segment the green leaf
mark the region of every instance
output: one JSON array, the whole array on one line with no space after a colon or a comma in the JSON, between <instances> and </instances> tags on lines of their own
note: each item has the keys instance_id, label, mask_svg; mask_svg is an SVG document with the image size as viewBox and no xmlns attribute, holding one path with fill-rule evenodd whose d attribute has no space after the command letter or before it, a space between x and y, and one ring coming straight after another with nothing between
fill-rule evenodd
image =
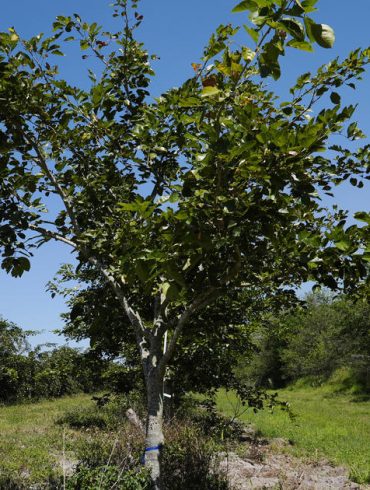
<instances>
[{"instance_id":1,"label":"green leaf","mask_svg":"<svg viewBox=\"0 0 370 490\"><path fill-rule=\"evenodd\" d=\"M304 9L305 13L309 13L318 10L314 7L318 0L302 0L301 3L301 7Z\"/></svg>"},{"instance_id":2,"label":"green leaf","mask_svg":"<svg viewBox=\"0 0 370 490\"><path fill-rule=\"evenodd\" d=\"M251 49L247 47L243 46L242 51L242 56L245 61L249 62L253 60L256 54L256 52Z\"/></svg>"},{"instance_id":3,"label":"green leaf","mask_svg":"<svg viewBox=\"0 0 370 490\"><path fill-rule=\"evenodd\" d=\"M304 31L303 27L301 23L293 19L287 18L285 18L280 20L278 24L284 31L289 33L294 39L301 42L304 41Z\"/></svg>"},{"instance_id":4,"label":"green leaf","mask_svg":"<svg viewBox=\"0 0 370 490\"><path fill-rule=\"evenodd\" d=\"M347 129L347 137L352 140L357 140L363 138L367 137L366 136L358 127L356 122L354 122L350 124Z\"/></svg>"},{"instance_id":5,"label":"green leaf","mask_svg":"<svg viewBox=\"0 0 370 490\"><path fill-rule=\"evenodd\" d=\"M148 265L143 261L137 261L135 269L136 271L136 273L140 280L144 283L147 281L150 275L150 273Z\"/></svg>"},{"instance_id":6,"label":"green leaf","mask_svg":"<svg viewBox=\"0 0 370 490\"><path fill-rule=\"evenodd\" d=\"M352 243L348 240L344 238L343 239L335 242L335 247L342 251L347 252L352 248Z\"/></svg>"},{"instance_id":7,"label":"green leaf","mask_svg":"<svg viewBox=\"0 0 370 490\"><path fill-rule=\"evenodd\" d=\"M314 39L321 47L328 49L333 47L335 40L335 36L334 31L329 25L323 24L315 24L313 23L311 27L311 32Z\"/></svg>"},{"instance_id":8,"label":"green leaf","mask_svg":"<svg viewBox=\"0 0 370 490\"><path fill-rule=\"evenodd\" d=\"M311 44L309 42L305 41L298 41L292 40L288 42L287 45L296 49L302 50L310 52L313 52L313 48Z\"/></svg>"},{"instance_id":9,"label":"green leaf","mask_svg":"<svg viewBox=\"0 0 370 490\"><path fill-rule=\"evenodd\" d=\"M304 23L306 31L307 36L311 42L315 42L315 37L314 37L312 32L312 28L315 24L315 22L310 18L306 16L305 18L304 16Z\"/></svg>"},{"instance_id":10,"label":"green leaf","mask_svg":"<svg viewBox=\"0 0 370 490\"><path fill-rule=\"evenodd\" d=\"M167 282L166 282L161 285L161 302L163 303L164 300L172 301L176 300L179 294L179 291L175 284Z\"/></svg>"},{"instance_id":11,"label":"green leaf","mask_svg":"<svg viewBox=\"0 0 370 490\"><path fill-rule=\"evenodd\" d=\"M340 95L336 92L332 92L330 96L330 98L333 103L334 104L338 105L339 103L340 105L341 99Z\"/></svg>"},{"instance_id":12,"label":"green leaf","mask_svg":"<svg viewBox=\"0 0 370 490\"><path fill-rule=\"evenodd\" d=\"M207 97L216 95L221 91L215 86L207 86L203 88L201 95L203 97Z\"/></svg>"},{"instance_id":13,"label":"green leaf","mask_svg":"<svg viewBox=\"0 0 370 490\"><path fill-rule=\"evenodd\" d=\"M244 28L247 33L248 33L255 43L257 43L259 38L259 32L256 30L251 28L246 25L243 25Z\"/></svg>"},{"instance_id":14,"label":"green leaf","mask_svg":"<svg viewBox=\"0 0 370 490\"><path fill-rule=\"evenodd\" d=\"M251 0L245 0L241 2L232 9L232 12L235 13L244 11L249 10L254 11L258 10L258 6L255 1Z\"/></svg>"},{"instance_id":15,"label":"green leaf","mask_svg":"<svg viewBox=\"0 0 370 490\"><path fill-rule=\"evenodd\" d=\"M354 215L355 219L360 220L358 221L366 222L369 226L370 224L370 213L364 212L356 212Z\"/></svg>"},{"instance_id":16,"label":"green leaf","mask_svg":"<svg viewBox=\"0 0 370 490\"><path fill-rule=\"evenodd\" d=\"M81 40L80 42L80 46L81 50L87 50L89 48L89 44L88 41L84 40Z\"/></svg>"},{"instance_id":17,"label":"green leaf","mask_svg":"<svg viewBox=\"0 0 370 490\"><path fill-rule=\"evenodd\" d=\"M29 271L30 269L30 262L28 258L25 257L21 257L17 259L19 266L21 267L23 271Z\"/></svg>"}]
</instances>

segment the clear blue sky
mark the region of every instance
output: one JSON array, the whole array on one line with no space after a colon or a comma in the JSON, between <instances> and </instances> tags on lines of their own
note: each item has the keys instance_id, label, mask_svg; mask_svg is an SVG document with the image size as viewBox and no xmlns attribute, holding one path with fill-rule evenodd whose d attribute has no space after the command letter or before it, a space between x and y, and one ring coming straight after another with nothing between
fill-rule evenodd
<instances>
[{"instance_id":1,"label":"clear blue sky","mask_svg":"<svg viewBox=\"0 0 370 490\"><path fill-rule=\"evenodd\" d=\"M190 63L199 61L203 47L213 30L221 23L242 23L243 14L231 14L231 9L238 1L222 0L142 0L139 9L144 16L140 37L150 52L160 55L160 61L156 62L157 79L153 85L154 95L179 84L193 73ZM65 310L62 298L52 299L45 291L45 285L54 275L60 264L71 261L69 250L61 244L48 244L37 253L32 264L32 270L20 279L13 279L0 270L0 314L27 329L44 330L34 341L38 343L53 341L61 343L63 339L49 332L63 325L58 315ZM286 93L290 85L299 74L311 70L337 56L344 57L350 50L370 45L370 0L322 0L318 2L319 11L316 15L317 21L329 24L334 28L336 35L335 47L330 50L316 48L313 55L290 49L283 63L283 76L276 89L282 94ZM12 2L3 2L0 23L1 32L13 25L25 38L40 32L49 33L51 24L57 15L69 15L76 12L89 21L96 21L108 30L112 27L110 2L105 0L19 0ZM354 93L350 88L345 94L349 103L358 102L359 106L356 117L365 133L370 134L370 124L368 115L370 110L370 76L366 75ZM353 212L357 210L370 210L369 187L360 190L345 186L337 191L336 198L341 206ZM77 84L81 82L79 60L67 57L63 59L64 75Z\"/></svg>"}]
</instances>

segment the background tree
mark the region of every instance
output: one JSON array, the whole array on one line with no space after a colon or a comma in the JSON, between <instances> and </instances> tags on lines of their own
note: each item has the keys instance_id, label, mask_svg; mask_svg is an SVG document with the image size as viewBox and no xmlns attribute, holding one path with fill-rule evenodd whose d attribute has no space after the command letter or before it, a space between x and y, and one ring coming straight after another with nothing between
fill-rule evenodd
<instances>
[{"instance_id":1,"label":"background tree","mask_svg":"<svg viewBox=\"0 0 370 490\"><path fill-rule=\"evenodd\" d=\"M26 331L13 323L0 318L0 401L6 403L13 403L18 401L51 397L57 397L68 394L80 392L91 392L104 387L104 375L109 369L110 365L109 361L99 358L91 351L81 352L77 349L66 346L57 347L50 345L31 347L28 341L28 337L36 332Z\"/></svg>"},{"instance_id":2,"label":"background tree","mask_svg":"<svg viewBox=\"0 0 370 490\"><path fill-rule=\"evenodd\" d=\"M369 217L365 212L357 215L367 225L346 227L346 213L335 208L330 214L321 206L320 195L349 178L358 187L368 169L368 146L353 151L330 142L330 134L344 132L350 140L363 136L355 123L348 124L355 107L342 107L338 89L343 85L353 86L368 62L369 51L356 50L340 63L337 59L314 74L304 73L291 90L291 99L281 102L262 85L260 77L280 77L279 58L288 47L310 51L314 42L327 49L335 42L331 27L315 23L308 15L314 10L315 0L244 0L234 10L238 12L250 11L248 47L232 42L239 28L221 25L209 41L200 64L194 64L194 77L150 103L148 88L153 73L147 51L133 36L142 19L133 1L131 11L126 0L116 0L114 14L124 25L118 33L106 33L96 23L87 24L77 15L56 18L52 37L37 36L22 41L14 29L0 35L1 160L0 168L2 268L17 277L29 269L32 250L50 240L59 240L72 248L80 265L96 269L113 290L124 318L128 318L137 344L145 378L148 408L145 463L150 467L156 488L159 484L159 454L162 443L163 377L183 333L194 319L221 298L233 296L236 287L257 290L267 297L311 279L332 288L352 289L366 273L364 262L370 260L366 245ZM91 61L90 54L103 65L100 71L93 62L88 73L92 84L88 89L73 87L58 74L55 57L62 54L60 42L78 42L84 59ZM329 106L308 117L316 105L329 95ZM55 213L51 203L56 195L63 206ZM168 347L163 354L163 336L169 331Z\"/></svg>"},{"instance_id":3,"label":"background tree","mask_svg":"<svg viewBox=\"0 0 370 490\"><path fill-rule=\"evenodd\" d=\"M327 381L339 370L343 369L342 374L347 378L342 380L344 387L359 391L368 392L370 380L370 359L368 354L370 349L370 310L367 298L354 302L352 298L344 296L334 297L325 292L308 295L304 305L282 312L274 317L267 317L256 330L255 341L259 349L249 363L241 359L239 365L239 375L262 386L280 387L303 378L317 384Z\"/></svg>"},{"instance_id":4,"label":"background tree","mask_svg":"<svg viewBox=\"0 0 370 490\"><path fill-rule=\"evenodd\" d=\"M19 390L19 386L25 374L21 371L29 371L25 369L26 360L26 355L30 348L27 338L27 332L23 330L15 324L0 317L0 397L1 401L8 401L16 398Z\"/></svg>"}]
</instances>

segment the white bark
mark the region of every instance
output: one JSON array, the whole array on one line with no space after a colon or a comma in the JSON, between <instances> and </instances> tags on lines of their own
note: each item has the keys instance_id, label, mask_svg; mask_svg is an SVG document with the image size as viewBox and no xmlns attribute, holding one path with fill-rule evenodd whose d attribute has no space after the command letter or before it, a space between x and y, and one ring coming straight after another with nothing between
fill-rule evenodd
<instances>
[{"instance_id":1,"label":"white bark","mask_svg":"<svg viewBox=\"0 0 370 490\"><path fill-rule=\"evenodd\" d=\"M160 490L160 459L161 449L164 442L163 427L163 375L158 370L158 368L155 368L146 376L148 409L146 429L145 448L145 466L148 467L153 481L155 490Z\"/></svg>"}]
</instances>

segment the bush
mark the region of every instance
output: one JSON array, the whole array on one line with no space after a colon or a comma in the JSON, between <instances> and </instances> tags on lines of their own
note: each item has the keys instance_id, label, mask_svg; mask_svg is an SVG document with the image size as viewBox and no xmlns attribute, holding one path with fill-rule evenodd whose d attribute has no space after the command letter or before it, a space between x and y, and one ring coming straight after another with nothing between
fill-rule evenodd
<instances>
[{"instance_id":1,"label":"bush","mask_svg":"<svg viewBox=\"0 0 370 490\"><path fill-rule=\"evenodd\" d=\"M68 490L97 490L112 489L112 488L124 490L148 490L150 487L150 479L147 471L143 468L141 468L125 472L118 466L114 465L107 466L104 466L91 468L84 466L80 466L77 472L67 481L66 488Z\"/></svg>"},{"instance_id":2,"label":"bush","mask_svg":"<svg viewBox=\"0 0 370 490\"><path fill-rule=\"evenodd\" d=\"M214 398L209 398L198 402L195 400L192 401L194 409L188 412L189 416L191 416L192 423L196 425L201 431L203 435L210 437L215 441L222 443L226 440L232 441L234 440L238 440L244 429L244 425L236 419L225 416L218 411L216 406L216 402Z\"/></svg>"},{"instance_id":3,"label":"bush","mask_svg":"<svg viewBox=\"0 0 370 490\"><path fill-rule=\"evenodd\" d=\"M91 392L103 389L104 383L110 380L109 369L115 371L116 365L109 361L101 359L92 351L81 352L77 349L66 346L62 346L48 350L43 350L42 346L38 346L31 350L27 337L34 332L23 331L20 327L0 317L0 402L11 403L24 400L56 397L81 392Z\"/></svg>"},{"instance_id":4,"label":"bush","mask_svg":"<svg viewBox=\"0 0 370 490\"><path fill-rule=\"evenodd\" d=\"M92 399L95 403L84 407L65 412L57 421L58 424L68 426L75 429L98 428L116 429L124 425L127 421L126 414L126 409L133 408L140 418L144 418L145 412L143 394L138 391L133 391L127 396L112 395L108 393L101 396L93 396Z\"/></svg>"},{"instance_id":5,"label":"bush","mask_svg":"<svg viewBox=\"0 0 370 490\"><path fill-rule=\"evenodd\" d=\"M106 428L108 425L108 416L106 412L102 410L97 409L94 405L93 407L75 409L67 412L61 417L57 421L58 424L63 425L67 425L72 428L77 429L83 429L95 427L98 428Z\"/></svg>"},{"instance_id":6,"label":"bush","mask_svg":"<svg viewBox=\"0 0 370 490\"><path fill-rule=\"evenodd\" d=\"M162 453L162 484L164 490L181 490L185 489L200 490L227 490L229 487L226 475L220 472L218 468L219 460L218 453L222 451L222 447L210 437L206 437L200 428L188 422L173 421L166 429L166 444Z\"/></svg>"},{"instance_id":7,"label":"bush","mask_svg":"<svg viewBox=\"0 0 370 490\"><path fill-rule=\"evenodd\" d=\"M75 451L79 464L74 475L68 481L67 489L110 489L114 484L114 488L125 490L145 490L150 488L148 473L141 465L140 461L144 445L144 436L139 430L125 422L118 430L108 430L90 429L85 438L79 439L76 443Z\"/></svg>"}]
</instances>

